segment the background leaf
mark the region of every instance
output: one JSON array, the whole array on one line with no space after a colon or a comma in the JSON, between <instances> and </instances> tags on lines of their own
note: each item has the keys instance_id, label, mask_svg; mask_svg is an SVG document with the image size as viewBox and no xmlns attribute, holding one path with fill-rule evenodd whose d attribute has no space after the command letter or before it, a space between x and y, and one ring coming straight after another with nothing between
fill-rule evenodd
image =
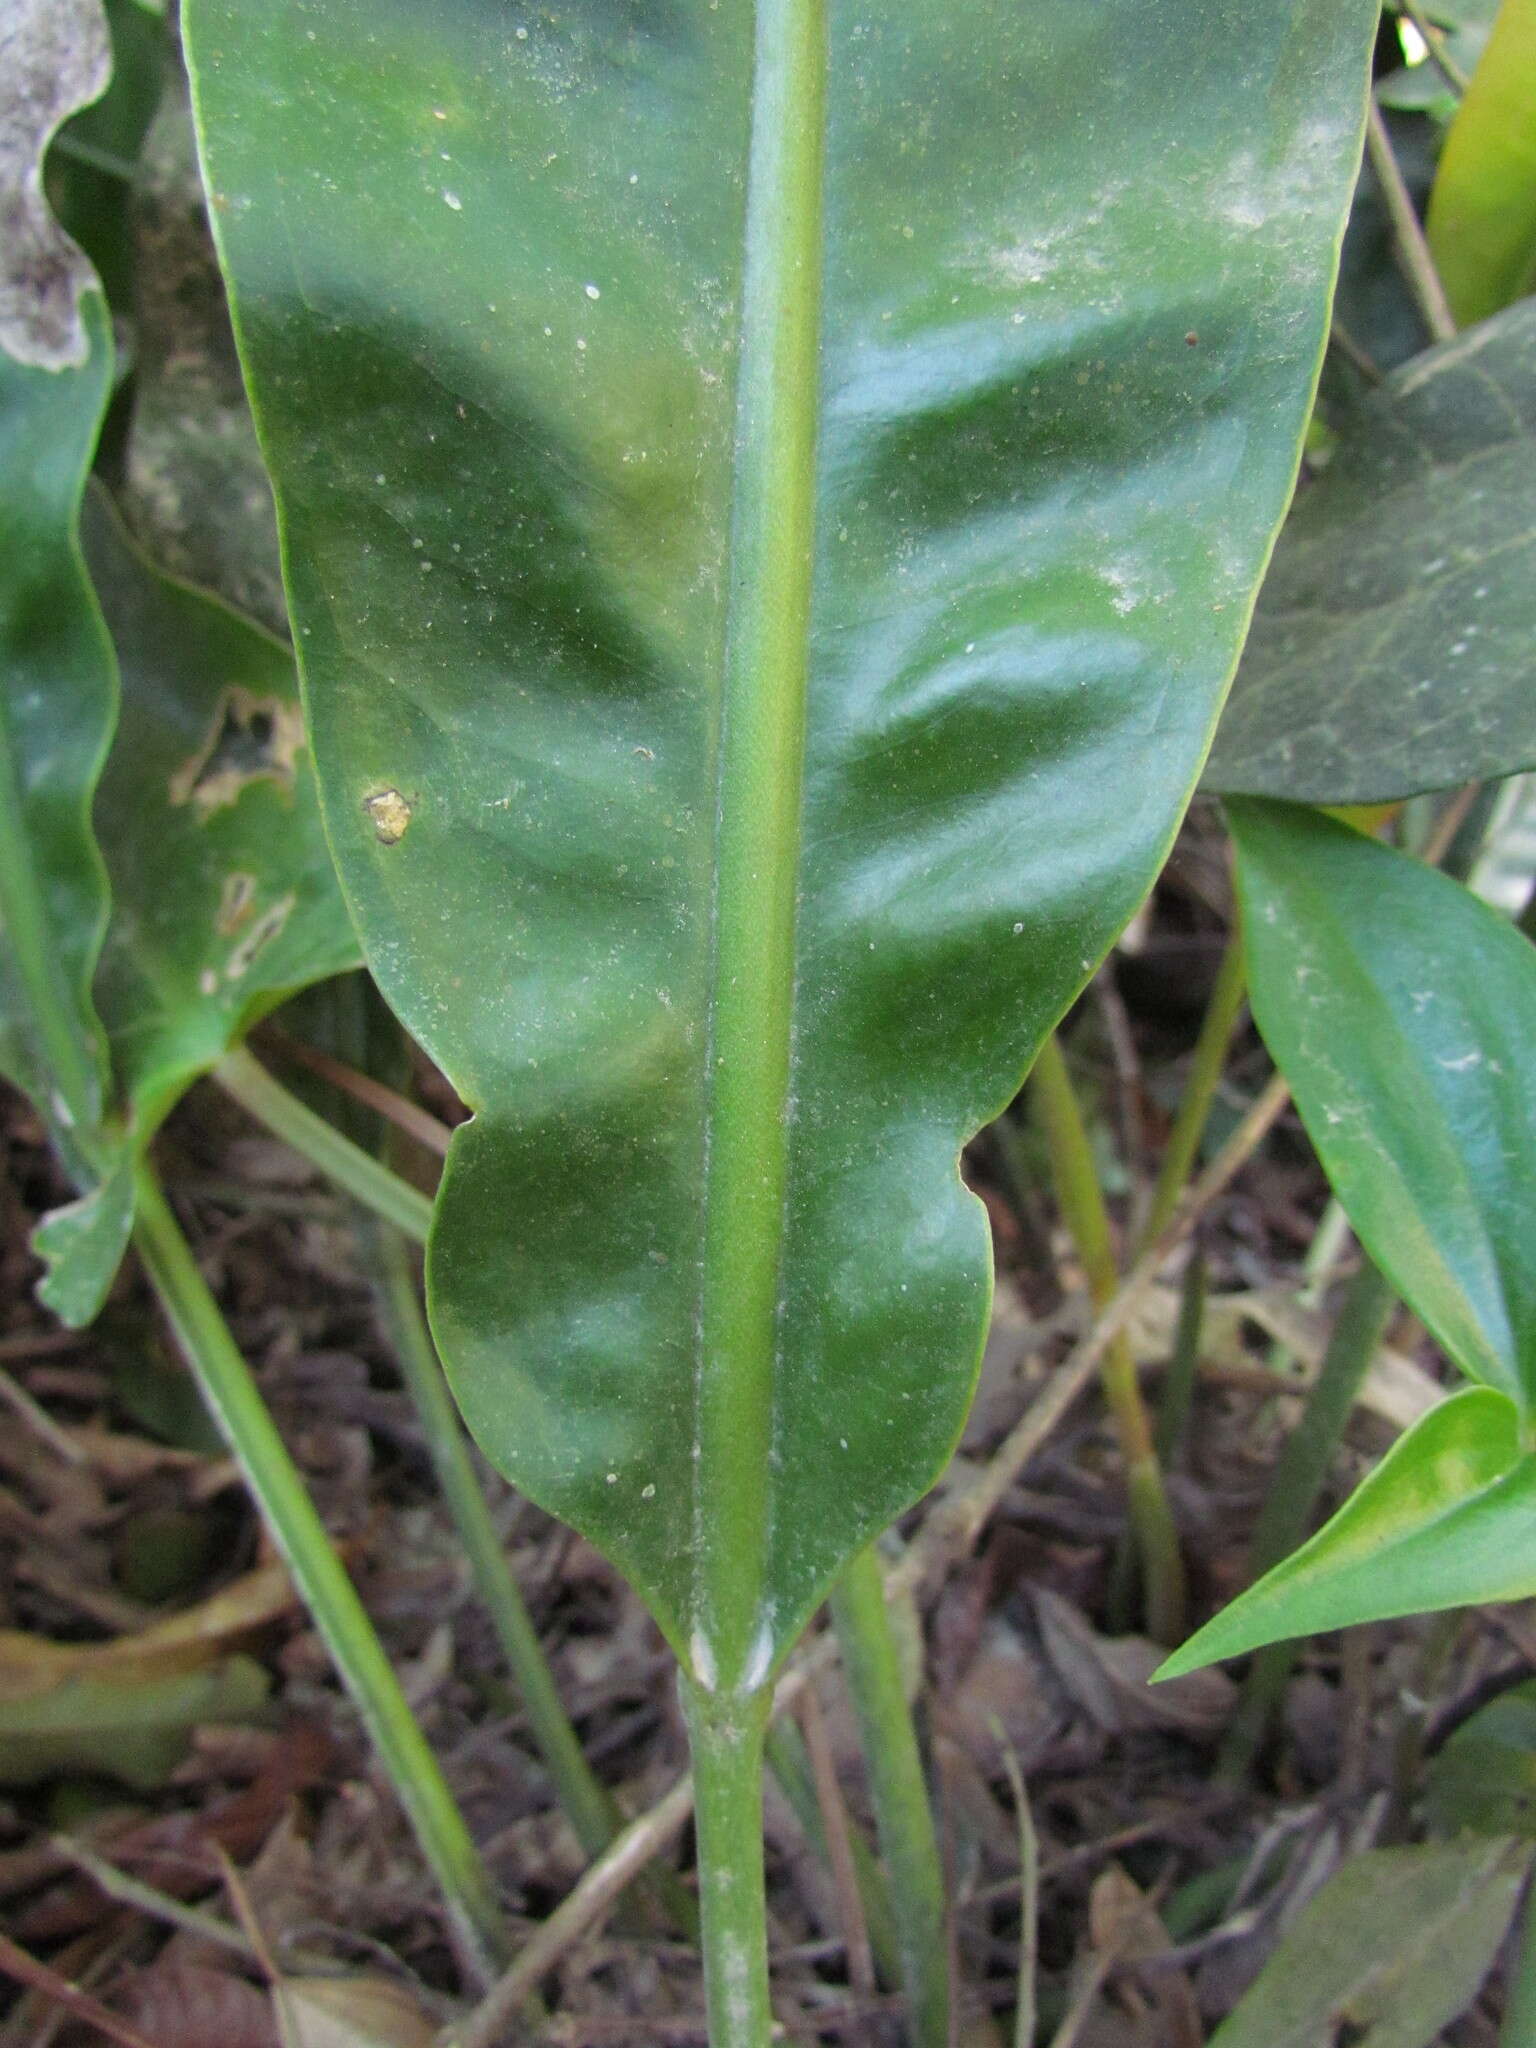
<instances>
[{"instance_id":1,"label":"background leaf","mask_svg":"<svg viewBox=\"0 0 1536 2048\"><path fill-rule=\"evenodd\" d=\"M1526 1414L1536 1402L1536 1183L1528 1168L1536 1148L1536 950L1502 917L1453 880L1312 811L1245 799L1229 804L1255 1019L1292 1092L1326 1172L1371 1256L1464 1372L1506 1392Z\"/></svg>"},{"instance_id":2,"label":"background leaf","mask_svg":"<svg viewBox=\"0 0 1536 2048\"><path fill-rule=\"evenodd\" d=\"M1507 1397L1489 1388L1471 1388L1449 1397L1414 1424L1317 1535L1223 1609L1158 1669L1158 1678L1172 1678L1274 1642L1373 1620L1487 1602L1523 1599L1536 1593L1536 1565L1529 1536L1536 1523L1536 1462L1522 1453L1518 1412Z\"/></svg>"},{"instance_id":3,"label":"background leaf","mask_svg":"<svg viewBox=\"0 0 1536 2048\"><path fill-rule=\"evenodd\" d=\"M282 503L288 578L332 843L379 984L476 1112L454 1139L431 1252L433 1323L468 1421L503 1472L620 1561L705 1689L759 1683L848 1555L931 1481L961 1425L988 1308L988 1233L955 1171L958 1145L1014 1091L1031 1054L1151 882L1192 782L1293 471L1356 152L1374 5L1300 0L1241 21L1216 4L1185 5L1150 39L1136 4L827 9L827 48L766 44L755 89L752 7L685 0L632 16L463 0L307 7L201 0L187 19L207 172L259 423ZM756 90L762 163L744 216Z\"/></svg>"},{"instance_id":4,"label":"background leaf","mask_svg":"<svg viewBox=\"0 0 1536 2048\"><path fill-rule=\"evenodd\" d=\"M1474 1841L1374 1850L1350 1860L1310 1902L1241 2004L1212 2037L1211 2048L1311 2048L1339 2038L1340 2024L1348 2024L1354 2048L1424 2048L1471 2003L1499 1948L1515 1911L1530 1855L1527 1845Z\"/></svg>"},{"instance_id":5,"label":"background leaf","mask_svg":"<svg viewBox=\"0 0 1536 2048\"><path fill-rule=\"evenodd\" d=\"M91 492L82 522L86 559L121 665L122 704L117 733L96 800L95 825L111 876L113 909L95 985L120 1087L136 1107L140 1143L192 1080L212 1066L265 1013L298 988L357 966L359 949L325 847L292 655L287 647L212 596L160 574L115 518L103 492Z\"/></svg>"},{"instance_id":6,"label":"background leaf","mask_svg":"<svg viewBox=\"0 0 1536 2048\"><path fill-rule=\"evenodd\" d=\"M1536 302L1527 302L1405 365L1352 412L1327 471L1301 493L1279 542L1204 779L1206 788L1329 803L1375 802L1506 774L1536 764L1536 699L1529 656L1536 629Z\"/></svg>"},{"instance_id":7,"label":"background leaf","mask_svg":"<svg viewBox=\"0 0 1536 2048\"><path fill-rule=\"evenodd\" d=\"M1426 227L1431 251L1458 321L1478 321L1536 287L1536 125L1531 116L1536 97L1536 0L1502 0L1486 47L1447 136L1430 203Z\"/></svg>"}]
</instances>

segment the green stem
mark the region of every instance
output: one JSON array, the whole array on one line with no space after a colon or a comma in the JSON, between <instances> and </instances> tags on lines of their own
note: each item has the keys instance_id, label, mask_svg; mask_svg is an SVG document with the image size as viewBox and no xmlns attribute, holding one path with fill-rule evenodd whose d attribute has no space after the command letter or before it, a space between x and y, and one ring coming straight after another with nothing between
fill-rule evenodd
<instances>
[{"instance_id":1,"label":"green stem","mask_svg":"<svg viewBox=\"0 0 1536 2048\"><path fill-rule=\"evenodd\" d=\"M424 1433L428 1454L455 1523L475 1585L514 1677L537 1745L561 1803L586 1854L594 1858L607 1847L623 1822L611 1797L591 1769L562 1704L547 1659L496 1531L420 1305L412 1262L400 1232L386 1227L376 1233L381 1269L381 1291L397 1359Z\"/></svg>"},{"instance_id":2,"label":"green stem","mask_svg":"<svg viewBox=\"0 0 1536 2048\"><path fill-rule=\"evenodd\" d=\"M1137 1255L1157 1239L1170 1222L1190 1174L1223 1071L1230 1042L1242 1010L1246 993L1246 967L1241 937L1234 932L1226 948L1201 1025L1185 1087L1166 1146L1151 1201L1136 1243Z\"/></svg>"},{"instance_id":3,"label":"green stem","mask_svg":"<svg viewBox=\"0 0 1536 2048\"><path fill-rule=\"evenodd\" d=\"M1303 1538L1330 1465L1393 1307L1393 1291L1368 1258L1350 1282L1326 1351L1297 1426L1287 1438L1274 1469L1253 1538L1250 1556L1255 1580L1295 1549ZM1218 1764L1219 1774L1229 1779L1244 1777L1263 1739L1294 1662L1294 1644L1281 1642L1257 1653L1250 1667L1241 1699L1225 1738Z\"/></svg>"},{"instance_id":4,"label":"green stem","mask_svg":"<svg viewBox=\"0 0 1536 2048\"><path fill-rule=\"evenodd\" d=\"M137 1168L135 1241L147 1272L189 1365L357 1708L443 1893L458 1934L478 1969L506 1958L506 1936L493 1886L435 1759L407 1703L381 1644L198 1267L148 1162Z\"/></svg>"},{"instance_id":5,"label":"green stem","mask_svg":"<svg viewBox=\"0 0 1536 2048\"><path fill-rule=\"evenodd\" d=\"M769 1688L724 1698L697 1685L684 1673L681 1682L692 1756L706 1998L711 2048L768 2048L773 2026L769 1995L766 1916L762 1848L762 1766L764 1737L771 1697Z\"/></svg>"},{"instance_id":6,"label":"green stem","mask_svg":"<svg viewBox=\"0 0 1536 2048\"><path fill-rule=\"evenodd\" d=\"M1181 1554L1157 1456L1151 1422L1141 1392L1130 1342L1123 1331L1108 1345L1101 1368L1101 1383L1118 1435L1126 1468L1129 1514L1141 1562L1149 1631L1162 1643L1176 1643L1185 1632L1186 1589ZM1032 1074L1034 1101L1043 1131L1062 1214L1082 1262L1094 1308L1103 1308L1118 1290L1119 1280L1109 1221L1087 1133L1059 1042L1054 1034L1046 1040Z\"/></svg>"},{"instance_id":7,"label":"green stem","mask_svg":"<svg viewBox=\"0 0 1536 2048\"><path fill-rule=\"evenodd\" d=\"M422 1311L414 1272L403 1239L424 1240L432 1205L405 1181L302 1104L245 1052L228 1055L214 1076L253 1116L344 1189L384 1225L375 1238L382 1277L381 1295L400 1369L423 1430L429 1457L464 1548L476 1587L516 1682L537 1746L563 1809L588 1857L597 1857L611 1842L624 1820L616 1804L592 1771L561 1703L552 1673L495 1529ZM653 1872L648 1881L683 1932L691 1934L696 1917L691 1899L678 1881ZM401 1231L399 1217L412 1218L412 1229Z\"/></svg>"},{"instance_id":8,"label":"green stem","mask_svg":"<svg viewBox=\"0 0 1536 2048\"><path fill-rule=\"evenodd\" d=\"M1501 2048L1530 2048L1536 2041L1536 1881L1528 1884L1523 1910L1517 1955L1508 1980L1505 2009L1500 2034Z\"/></svg>"},{"instance_id":9,"label":"green stem","mask_svg":"<svg viewBox=\"0 0 1536 2048\"><path fill-rule=\"evenodd\" d=\"M859 1826L851 1821L849 1833L855 1879L877 1974L884 1985L895 1988L902 1980L900 1949L894 1912L886 1876ZM792 1721L782 1716L771 1724L766 1739L767 1762L801 1827L822 1861L831 1863L812 1767L801 1737Z\"/></svg>"},{"instance_id":10,"label":"green stem","mask_svg":"<svg viewBox=\"0 0 1536 2048\"><path fill-rule=\"evenodd\" d=\"M286 1142L365 1207L417 1243L425 1243L432 1215L432 1201L307 1107L275 1080L245 1048L237 1048L226 1055L211 1072L217 1083L255 1119Z\"/></svg>"},{"instance_id":11,"label":"green stem","mask_svg":"<svg viewBox=\"0 0 1536 2048\"><path fill-rule=\"evenodd\" d=\"M23 994L20 1012L35 1039L39 1065L49 1081L44 1100L37 1105L72 1177L82 1186L90 1177L99 1145L95 1135L101 1112L101 1076L88 1040L78 997L71 988L52 931L26 819L9 723L0 703L0 928Z\"/></svg>"},{"instance_id":12,"label":"green stem","mask_svg":"<svg viewBox=\"0 0 1536 2048\"><path fill-rule=\"evenodd\" d=\"M1181 1283L1180 1306L1173 1347L1159 1403L1156 1427L1156 1450L1164 1470L1178 1458L1188 1422L1198 1370L1207 1294L1207 1266L1198 1245L1188 1260Z\"/></svg>"},{"instance_id":13,"label":"green stem","mask_svg":"<svg viewBox=\"0 0 1536 2048\"><path fill-rule=\"evenodd\" d=\"M919 2048L947 2048L950 2036L950 1990L942 1865L914 1726L908 1707L881 1569L873 1545L854 1557L832 1591L830 1603L849 1690L859 1728L880 1845L888 1876L897 1928L902 1981L910 2009L912 2034Z\"/></svg>"}]
</instances>

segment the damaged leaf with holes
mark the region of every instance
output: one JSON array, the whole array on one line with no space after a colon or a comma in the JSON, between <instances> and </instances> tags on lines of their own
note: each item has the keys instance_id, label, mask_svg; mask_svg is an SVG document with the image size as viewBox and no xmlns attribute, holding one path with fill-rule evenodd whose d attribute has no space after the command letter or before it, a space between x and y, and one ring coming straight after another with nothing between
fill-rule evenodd
<instances>
[{"instance_id":1,"label":"damaged leaf with holes","mask_svg":"<svg viewBox=\"0 0 1536 2048\"><path fill-rule=\"evenodd\" d=\"M96 978L96 999L109 1035L117 1084L136 1110L142 1139L192 1081L208 1069L264 1015L297 989L357 965L357 946L331 867L315 796L292 655L284 645L213 597L159 573L118 522L103 492L88 495L81 527L87 563L116 649L123 687L118 729L96 799L95 822L111 880L113 909Z\"/></svg>"}]
</instances>

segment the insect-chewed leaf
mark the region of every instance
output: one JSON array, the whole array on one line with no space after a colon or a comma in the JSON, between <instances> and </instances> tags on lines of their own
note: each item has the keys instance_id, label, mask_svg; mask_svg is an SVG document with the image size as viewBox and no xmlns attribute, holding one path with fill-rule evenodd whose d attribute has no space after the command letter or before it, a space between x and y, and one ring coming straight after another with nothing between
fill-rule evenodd
<instances>
[{"instance_id":1,"label":"insect-chewed leaf","mask_svg":"<svg viewBox=\"0 0 1536 2048\"><path fill-rule=\"evenodd\" d=\"M82 533L88 566L114 642L122 677L122 713L95 807L95 823L111 880L113 908L97 975L96 998L111 1044L119 1086L136 1110L140 1142L196 1076L212 1066L259 1017L296 989L358 965L358 949L325 842L290 649L211 595L161 574L122 530L103 493L92 491L83 510Z\"/></svg>"},{"instance_id":2,"label":"insect-chewed leaf","mask_svg":"<svg viewBox=\"0 0 1536 2048\"><path fill-rule=\"evenodd\" d=\"M847 1555L928 1484L955 1439L972 1387L989 1290L985 1217L956 1174L959 1144L1000 1105L1153 876L1193 782L1294 470L1357 146L1375 0L1286 0L1249 14L1190 0L1149 31L1138 0L913 7L904 0L580 0L556 12L518 0L200 0L187 11L204 159L259 423L281 498L289 586L331 839L375 975L476 1112L450 1157L430 1258L434 1327L468 1421L497 1465L619 1560L705 1689L760 1683Z\"/></svg>"}]
</instances>

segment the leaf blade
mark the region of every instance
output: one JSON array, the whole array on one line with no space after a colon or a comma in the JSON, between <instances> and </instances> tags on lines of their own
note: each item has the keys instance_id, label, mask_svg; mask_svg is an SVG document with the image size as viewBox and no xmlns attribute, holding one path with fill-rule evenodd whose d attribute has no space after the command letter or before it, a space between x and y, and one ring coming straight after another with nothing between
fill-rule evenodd
<instances>
[{"instance_id":1,"label":"leaf blade","mask_svg":"<svg viewBox=\"0 0 1536 2048\"><path fill-rule=\"evenodd\" d=\"M726 849L751 873L763 791L729 767L723 828L717 799L735 586L754 577L739 525L755 63L750 8L680 3L621 32L604 12L327 6L309 15L203 0L190 19L202 139L258 420L283 499L287 569L333 846L377 975L476 1112L450 1156L430 1255L434 1328L472 1428L519 1486L597 1538L637 1582L681 1655L728 1687L764 1677L842 1560L927 1483L952 1444L968 1400L990 1285L984 1219L955 1172L959 1142L999 1105L1146 885L1186 798L1293 468L1357 138L1370 9L1295 5L1268 19L1263 63L1238 53L1197 8L1150 61L1168 67L1168 96L1131 71L1135 9L829 12L814 556L808 628L776 615L808 664L803 773L763 771L769 796L798 810L799 856L776 831L748 897L795 909L792 978L777 923L766 984L742 972L763 934L714 927ZM754 1356L772 1339L771 1404L727 1375L709 1478L694 1475L703 1303L732 1271L698 1197L731 1070L791 1017L782 1222L753 1232ZM759 1563L720 1562L732 1619L700 1588L697 1501L735 1504L768 1489ZM778 1131L740 1166L747 1213L776 1207ZM1218 491L1236 508L1219 549L1190 535Z\"/></svg>"},{"instance_id":2,"label":"leaf blade","mask_svg":"<svg viewBox=\"0 0 1536 2048\"><path fill-rule=\"evenodd\" d=\"M1466 1388L1447 1398L1413 1425L1321 1530L1214 1617L1160 1667L1156 1677L1171 1678L1279 1641L1400 1615L1527 1597L1536 1587L1536 1568L1528 1562L1530 1533L1536 1514L1536 1466L1522 1455L1517 1411L1510 1399L1490 1388Z\"/></svg>"},{"instance_id":3,"label":"leaf blade","mask_svg":"<svg viewBox=\"0 0 1536 2048\"><path fill-rule=\"evenodd\" d=\"M1300 495L1279 541L1236 681L1202 780L1208 790L1333 805L1375 802L1506 775L1536 764L1536 716L1528 673L1536 518L1536 309L1527 302L1404 364L1347 421L1330 467Z\"/></svg>"},{"instance_id":4,"label":"leaf blade","mask_svg":"<svg viewBox=\"0 0 1536 2048\"><path fill-rule=\"evenodd\" d=\"M1500 1389L1529 1414L1536 1392L1536 1198L1522 1163L1536 1144L1536 1094L1528 1020L1536 1013L1536 951L1507 921L1451 879L1314 812L1258 800L1230 802L1255 1018L1292 1091L1321 1160L1369 1253L1463 1371Z\"/></svg>"}]
</instances>

